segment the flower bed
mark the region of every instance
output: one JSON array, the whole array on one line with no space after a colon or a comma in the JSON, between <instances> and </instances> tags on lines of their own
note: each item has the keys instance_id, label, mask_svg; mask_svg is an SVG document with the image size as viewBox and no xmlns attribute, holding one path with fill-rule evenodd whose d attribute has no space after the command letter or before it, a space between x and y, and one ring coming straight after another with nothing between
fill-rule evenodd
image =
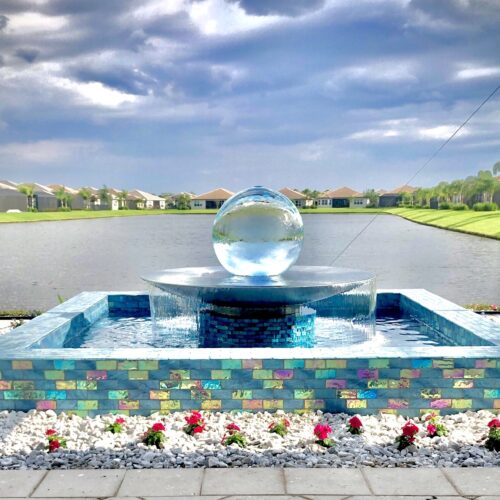
<instances>
[{"instance_id":1,"label":"flower bed","mask_svg":"<svg viewBox=\"0 0 500 500\"><path fill-rule=\"evenodd\" d=\"M305 415L278 413L204 413L200 416L192 413L174 413L167 415L131 416L119 421L120 432L110 431L119 417L112 415L82 418L53 412L0 412L0 469L101 468L223 467L281 466L290 467L353 467L360 466L407 467L430 466L500 466L500 453L486 446L488 438L498 436L498 429L493 413L487 411L471 412L427 419L423 416L410 422L418 428L418 432L412 432L413 442L399 451L397 438L408 421L401 416L387 415L361 417L362 433L353 434L351 429L360 427L359 422L346 414L310 413ZM447 435L430 437L429 425L443 424L448 431ZM244 448L237 440L228 446L227 437L236 431L244 437ZM64 441L65 446L47 448L49 436L56 436L60 444ZM187 433L186 425L203 424L203 432ZM152 431L159 440L150 441L151 447L144 443L145 436ZM280 422L286 429L284 436L271 430ZM330 448L317 443L321 438L332 440ZM162 444L163 448L157 448L156 443Z\"/></svg>"}]
</instances>

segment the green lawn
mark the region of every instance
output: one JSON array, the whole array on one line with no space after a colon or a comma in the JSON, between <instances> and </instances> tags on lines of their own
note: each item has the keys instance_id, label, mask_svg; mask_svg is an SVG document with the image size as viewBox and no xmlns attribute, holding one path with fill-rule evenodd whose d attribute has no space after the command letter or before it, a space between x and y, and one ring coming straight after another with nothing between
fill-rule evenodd
<instances>
[{"instance_id":1,"label":"green lawn","mask_svg":"<svg viewBox=\"0 0 500 500\"><path fill-rule=\"evenodd\" d=\"M445 229L500 239L500 211L492 212L477 212L470 210L462 211L397 208L390 209L378 208L369 209L362 208L320 208L316 209L302 209L300 213L311 214L372 214L376 213L397 215L412 221ZM141 210L103 211L80 211L62 212L18 213L12 214L0 213L0 223L31 222L116 217L123 217L157 215L174 214L180 215L201 214L215 214L218 210L180 210L170 209L168 210Z\"/></svg>"},{"instance_id":2,"label":"green lawn","mask_svg":"<svg viewBox=\"0 0 500 500\"><path fill-rule=\"evenodd\" d=\"M387 210L389 213L400 216L411 221L450 230L494 238L500 240L500 211L490 212L477 212L470 210L463 211L419 209L396 208Z\"/></svg>"}]
</instances>

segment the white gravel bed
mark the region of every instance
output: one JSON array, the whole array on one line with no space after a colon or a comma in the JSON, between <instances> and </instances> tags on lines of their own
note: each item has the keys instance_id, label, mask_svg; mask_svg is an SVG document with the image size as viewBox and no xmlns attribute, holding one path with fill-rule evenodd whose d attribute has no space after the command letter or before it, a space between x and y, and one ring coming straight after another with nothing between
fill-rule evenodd
<instances>
[{"instance_id":1,"label":"white gravel bed","mask_svg":"<svg viewBox=\"0 0 500 500\"><path fill-rule=\"evenodd\" d=\"M450 431L446 438L426 438L423 424L414 418L421 428L416 445L399 452L393 444L405 421L404 417L389 415L361 417L366 431L360 436L353 436L346 431L347 415L318 412L304 415L277 413L205 413L206 431L191 438L183 432L184 418L188 413L175 413L148 417L136 416L127 417L124 432L116 435L104 430L107 425L115 420L116 416L108 415L86 418L33 410L28 412L0 412L0 469L140 468L249 467L354 467L358 466L401 467L437 466L456 467L500 466L500 454L486 450L483 445L488 429L487 424L494 416L491 412L485 411L462 413L441 418ZM145 430L156 422L162 422L166 428L165 448L160 450L142 445L140 439ZM233 445L227 448L220 443L225 427L230 422L238 423L248 440L248 447L243 449ZM314 444L313 428L317 422L327 422L332 427L335 446L329 450ZM67 440L67 448L50 454L44 449L47 442L45 431L52 427ZM268 426L272 421L285 416L291 421L290 431L285 438L268 432Z\"/></svg>"}]
</instances>

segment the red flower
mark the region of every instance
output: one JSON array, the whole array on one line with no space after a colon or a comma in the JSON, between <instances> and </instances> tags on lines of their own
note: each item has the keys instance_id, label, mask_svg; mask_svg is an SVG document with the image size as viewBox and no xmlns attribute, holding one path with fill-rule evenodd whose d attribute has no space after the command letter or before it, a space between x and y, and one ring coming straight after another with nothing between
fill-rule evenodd
<instances>
[{"instance_id":1,"label":"red flower","mask_svg":"<svg viewBox=\"0 0 500 500\"><path fill-rule=\"evenodd\" d=\"M58 432L54 429L48 429L45 434L46 436L50 436L58 434L56 433Z\"/></svg>"},{"instance_id":2,"label":"red flower","mask_svg":"<svg viewBox=\"0 0 500 500\"><path fill-rule=\"evenodd\" d=\"M496 311L498 308L499 307L495 304L491 304L490 309Z\"/></svg>"},{"instance_id":3,"label":"red flower","mask_svg":"<svg viewBox=\"0 0 500 500\"><path fill-rule=\"evenodd\" d=\"M239 426L238 425L234 423L231 423L227 425L226 428L228 431L239 431L241 430Z\"/></svg>"},{"instance_id":4,"label":"red flower","mask_svg":"<svg viewBox=\"0 0 500 500\"><path fill-rule=\"evenodd\" d=\"M202 420L203 420L202 414L196 411L193 411L191 415L187 417L184 417L187 424L190 425L195 425Z\"/></svg>"},{"instance_id":5,"label":"red flower","mask_svg":"<svg viewBox=\"0 0 500 500\"><path fill-rule=\"evenodd\" d=\"M354 429L359 429L364 426L361 420L358 416L353 416L349 421L349 425Z\"/></svg>"},{"instance_id":6,"label":"red flower","mask_svg":"<svg viewBox=\"0 0 500 500\"><path fill-rule=\"evenodd\" d=\"M125 424L126 420L124 418L120 417L118 417L117 419L116 417L115 424L116 424L120 425Z\"/></svg>"},{"instance_id":7,"label":"red flower","mask_svg":"<svg viewBox=\"0 0 500 500\"><path fill-rule=\"evenodd\" d=\"M202 433L204 430L205 426L197 426L193 429L193 433Z\"/></svg>"},{"instance_id":8,"label":"red flower","mask_svg":"<svg viewBox=\"0 0 500 500\"><path fill-rule=\"evenodd\" d=\"M286 428L290 427L290 423L288 419L283 419L283 424L284 422L285 427L288 427Z\"/></svg>"},{"instance_id":9,"label":"red flower","mask_svg":"<svg viewBox=\"0 0 500 500\"><path fill-rule=\"evenodd\" d=\"M276 424L275 422L271 422L269 426L268 425L268 429L272 429L274 428Z\"/></svg>"},{"instance_id":10,"label":"red flower","mask_svg":"<svg viewBox=\"0 0 500 500\"><path fill-rule=\"evenodd\" d=\"M165 431L165 426L161 423L156 423L150 428L154 431L157 432L161 431Z\"/></svg>"},{"instance_id":11,"label":"red flower","mask_svg":"<svg viewBox=\"0 0 500 500\"><path fill-rule=\"evenodd\" d=\"M332 430L330 426L327 424L322 424L318 423L315 427L314 429L314 433L317 438L322 441L327 439Z\"/></svg>"},{"instance_id":12,"label":"red flower","mask_svg":"<svg viewBox=\"0 0 500 500\"><path fill-rule=\"evenodd\" d=\"M411 421L407 421L403 427L402 428L402 432L403 436L409 437L412 438L416 434L419 432L419 427Z\"/></svg>"},{"instance_id":13,"label":"red flower","mask_svg":"<svg viewBox=\"0 0 500 500\"><path fill-rule=\"evenodd\" d=\"M52 440L51 442L50 440L48 447L49 445L49 451L54 451L60 448L61 444L60 444L59 440Z\"/></svg>"},{"instance_id":14,"label":"red flower","mask_svg":"<svg viewBox=\"0 0 500 500\"><path fill-rule=\"evenodd\" d=\"M437 428L433 423L427 425L427 431L428 435L432 437L433 436L436 434Z\"/></svg>"},{"instance_id":15,"label":"red flower","mask_svg":"<svg viewBox=\"0 0 500 500\"><path fill-rule=\"evenodd\" d=\"M487 424L489 428L500 428L500 418L496 418L492 420Z\"/></svg>"}]
</instances>

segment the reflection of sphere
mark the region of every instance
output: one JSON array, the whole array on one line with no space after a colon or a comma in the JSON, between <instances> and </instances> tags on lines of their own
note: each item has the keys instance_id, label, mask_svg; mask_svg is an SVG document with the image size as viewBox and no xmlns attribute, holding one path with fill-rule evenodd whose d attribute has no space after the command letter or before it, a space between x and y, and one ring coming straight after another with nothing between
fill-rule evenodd
<instances>
[{"instance_id":1,"label":"reflection of sphere","mask_svg":"<svg viewBox=\"0 0 500 500\"><path fill-rule=\"evenodd\" d=\"M212 237L215 252L222 266L231 273L246 276L271 276L283 273L297 260L301 250L303 239L303 224L301 216L294 204L286 197L280 193L263 187L257 186L238 193L225 202L215 219L213 228Z\"/></svg>"}]
</instances>

